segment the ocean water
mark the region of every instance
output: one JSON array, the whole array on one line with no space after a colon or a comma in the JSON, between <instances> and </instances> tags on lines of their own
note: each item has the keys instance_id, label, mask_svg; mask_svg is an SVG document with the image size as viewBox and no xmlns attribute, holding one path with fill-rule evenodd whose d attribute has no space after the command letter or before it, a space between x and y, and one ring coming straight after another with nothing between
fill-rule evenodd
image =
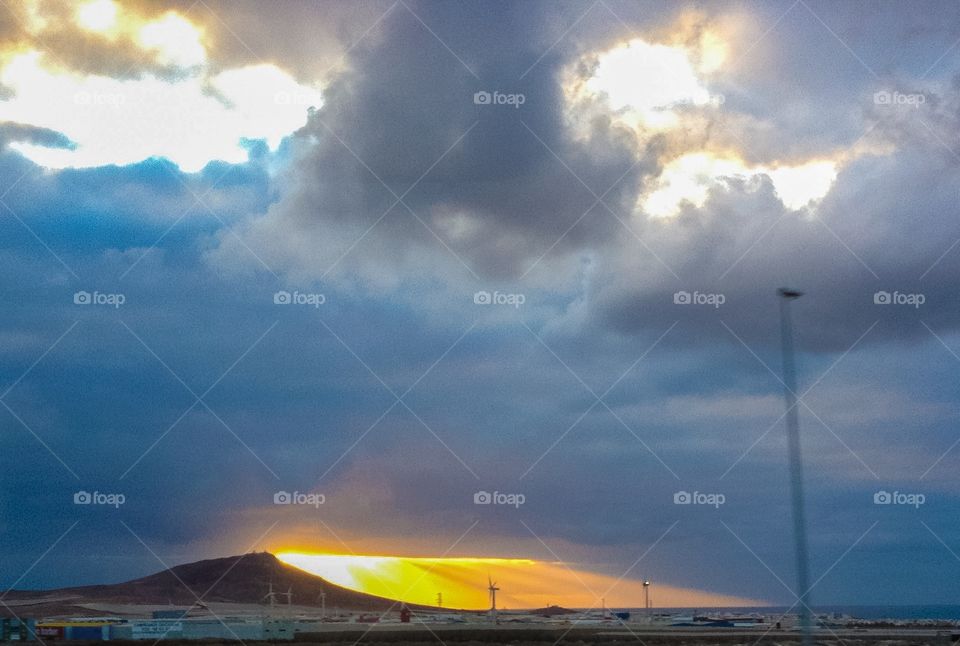
<instances>
[{"instance_id":1,"label":"ocean water","mask_svg":"<svg viewBox=\"0 0 960 646\"><path fill-rule=\"evenodd\" d=\"M885 605L881 606L861 605L830 605L826 606L812 606L815 614L840 614L868 620L890 619L899 620L960 620L960 605ZM693 610L699 613L725 613L729 614L742 613L748 614L755 613L766 615L777 615L785 613L788 609L787 605L777 607L747 607L714 609L710 608L653 608L651 612L658 613L666 612L688 614ZM641 608L629 609L630 612L640 614L645 611ZM789 614L796 614L798 609L794 608Z\"/></svg>"}]
</instances>

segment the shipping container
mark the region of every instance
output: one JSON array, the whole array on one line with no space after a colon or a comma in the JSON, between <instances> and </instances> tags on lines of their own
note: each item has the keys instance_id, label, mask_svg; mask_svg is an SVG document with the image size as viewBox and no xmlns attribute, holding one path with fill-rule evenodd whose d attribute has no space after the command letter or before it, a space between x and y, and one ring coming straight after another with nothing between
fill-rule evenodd
<instances>
[{"instance_id":1,"label":"shipping container","mask_svg":"<svg viewBox=\"0 0 960 646\"><path fill-rule=\"evenodd\" d=\"M77 625L65 627L65 637L69 640L82 640L97 641L109 639L109 624L102 624L100 625Z\"/></svg>"}]
</instances>

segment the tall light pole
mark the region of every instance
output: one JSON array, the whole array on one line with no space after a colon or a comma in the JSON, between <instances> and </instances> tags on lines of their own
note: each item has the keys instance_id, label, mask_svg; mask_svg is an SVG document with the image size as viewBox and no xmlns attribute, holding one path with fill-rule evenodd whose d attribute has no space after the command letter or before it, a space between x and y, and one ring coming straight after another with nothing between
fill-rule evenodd
<instances>
[{"instance_id":1,"label":"tall light pole","mask_svg":"<svg viewBox=\"0 0 960 646\"><path fill-rule=\"evenodd\" d=\"M649 591L650 581L644 578L643 583L644 594L645 612L648 625L651 623L651 616L649 596Z\"/></svg>"},{"instance_id":2,"label":"tall light pole","mask_svg":"<svg viewBox=\"0 0 960 646\"><path fill-rule=\"evenodd\" d=\"M797 404L792 325L790 314L790 302L802 296L801 292L781 287L778 291L780 299L782 362L785 390L787 435L790 470L792 507L799 602L801 606L799 618L803 646L813 646L811 612L809 606L809 595L808 550L807 546L803 488L803 480Z\"/></svg>"}]
</instances>

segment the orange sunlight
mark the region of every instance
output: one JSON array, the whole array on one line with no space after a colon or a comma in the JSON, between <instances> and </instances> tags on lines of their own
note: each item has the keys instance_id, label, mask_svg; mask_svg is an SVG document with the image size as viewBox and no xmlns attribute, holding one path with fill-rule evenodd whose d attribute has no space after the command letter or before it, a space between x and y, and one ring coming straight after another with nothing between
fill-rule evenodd
<instances>
[{"instance_id":1,"label":"orange sunlight","mask_svg":"<svg viewBox=\"0 0 960 646\"><path fill-rule=\"evenodd\" d=\"M554 604L571 608L599 608L603 597L608 607L643 607L643 586L640 580L626 578L622 579L572 568L566 564L522 559L486 558L442 558L313 554L297 552L280 552L275 556L283 562L347 588L416 604L435 605L438 592L442 594L445 607L464 609L485 609L489 607L487 587L489 575L501 590L497 594L498 607L508 609L545 607ZM651 590L651 604L661 607L710 607L767 605L760 601L671 586L654 581Z\"/></svg>"}]
</instances>

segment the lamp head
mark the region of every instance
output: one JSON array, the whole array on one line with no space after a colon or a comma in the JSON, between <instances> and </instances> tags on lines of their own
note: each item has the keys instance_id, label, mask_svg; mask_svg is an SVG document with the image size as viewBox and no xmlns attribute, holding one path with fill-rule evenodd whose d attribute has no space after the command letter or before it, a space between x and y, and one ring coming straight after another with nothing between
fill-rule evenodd
<instances>
[{"instance_id":1,"label":"lamp head","mask_svg":"<svg viewBox=\"0 0 960 646\"><path fill-rule=\"evenodd\" d=\"M792 300L799 298L804 293L797 290L782 287L778 289L778 294L783 298Z\"/></svg>"}]
</instances>

